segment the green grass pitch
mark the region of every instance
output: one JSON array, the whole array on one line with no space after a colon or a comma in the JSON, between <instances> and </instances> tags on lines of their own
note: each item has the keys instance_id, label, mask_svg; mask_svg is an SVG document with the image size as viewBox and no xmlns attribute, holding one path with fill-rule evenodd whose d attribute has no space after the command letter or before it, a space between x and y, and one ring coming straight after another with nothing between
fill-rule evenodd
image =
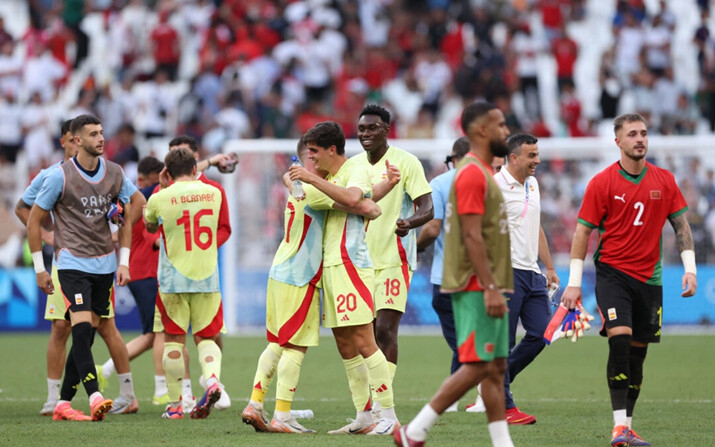
<instances>
[{"instance_id":1,"label":"green grass pitch","mask_svg":"<svg viewBox=\"0 0 715 447\"><path fill-rule=\"evenodd\" d=\"M110 415L100 423L53 422L50 417L38 416L46 395L45 352L48 334L1 334L0 342L0 446L84 446L304 446L393 445L390 437L330 436L325 433L344 424L345 418L354 416L344 371L333 341L327 337L321 338L321 346L308 351L293 409L311 408L315 414L315 419L302 420L303 424L320 432L315 435L259 434L241 422L239 414L247 402L258 357L265 345L264 339L256 337L225 337L222 379L232 399L232 407L224 411L214 411L208 419L169 421L160 419L162 408L151 405L153 374L150 355L146 353L131 364L140 409L137 415ZM514 398L521 409L536 416L537 424L530 426L511 426L510 431L516 446L609 446L612 421L605 375L607 342L599 337L589 336L574 344L564 339L547 348L513 385ZM715 336L685 336L665 335L661 344L651 346L646 360L644 385L635 413L634 428L655 446L715 446ZM431 397L447 374L450 354L442 337L436 336L403 336L400 340L400 361L394 386L398 418L406 424ZM464 406L475 398L477 391L472 391L460 401L460 412L443 415L428 437L428 446L490 446L485 415L464 413ZM194 392L199 393L198 379L199 371L195 347L191 346ZM107 360L107 351L100 339L94 348L96 362ZM75 407L87 411L86 393L80 389L75 400ZM112 378L104 396L116 397L118 390L117 378ZM269 392L266 407L272 413L275 393L274 386Z\"/></svg>"}]
</instances>

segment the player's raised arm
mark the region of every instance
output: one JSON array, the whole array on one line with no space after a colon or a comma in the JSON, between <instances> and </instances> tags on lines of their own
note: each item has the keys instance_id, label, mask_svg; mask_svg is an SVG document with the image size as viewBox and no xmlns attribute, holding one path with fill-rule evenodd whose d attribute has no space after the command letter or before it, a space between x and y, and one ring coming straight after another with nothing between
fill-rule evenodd
<instances>
[{"instance_id":1,"label":"player's raised arm","mask_svg":"<svg viewBox=\"0 0 715 447\"><path fill-rule=\"evenodd\" d=\"M373 190L372 197L375 202L378 202L394 188L401 180L401 174L398 167L395 165L390 164L389 160L385 160L386 170L387 174L385 180L382 181L373 185Z\"/></svg>"},{"instance_id":2,"label":"player's raised arm","mask_svg":"<svg viewBox=\"0 0 715 447\"><path fill-rule=\"evenodd\" d=\"M681 256L685 272L682 278L682 297L691 297L696 293L697 287L697 270L695 261L694 242L689 224L684 213L677 216L668 218L675 232L677 248Z\"/></svg>"},{"instance_id":3,"label":"player's raised arm","mask_svg":"<svg viewBox=\"0 0 715 447\"><path fill-rule=\"evenodd\" d=\"M576 227L572 242L570 258L570 271L568 284L562 296L562 303L569 309L574 309L582 296L581 286L584 262L587 252L588 240L593 229L579 222Z\"/></svg>"}]
</instances>

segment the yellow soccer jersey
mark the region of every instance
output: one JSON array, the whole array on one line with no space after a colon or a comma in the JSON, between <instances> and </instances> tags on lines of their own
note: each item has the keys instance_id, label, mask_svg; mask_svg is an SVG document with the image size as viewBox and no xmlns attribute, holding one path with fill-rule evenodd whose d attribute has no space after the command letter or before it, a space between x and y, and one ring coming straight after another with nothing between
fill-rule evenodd
<instances>
[{"instance_id":1,"label":"yellow soccer jersey","mask_svg":"<svg viewBox=\"0 0 715 447\"><path fill-rule=\"evenodd\" d=\"M367 231L367 242L370 255L376 270L399 266L407 262L412 270L416 263L416 234L413 229L404 237L400 237L395 234L397 220L407 218L413 215L415 211L413 199L432 192L431 188L426 179L423 167L417 157L403 150L393 146L389 146L383 158L373 165L368 160L366 152L353 157L358 163L369 171L372 185L379 183L387 178L385 160L398 167L401 174L400 182L383 198L378 203L382 211L382 215L368 224Z\"/></svg>"},{"instance_id":2,"label":"yellow soccer jersey","mask_svg":"<svg viewBox=\"0 0 715 447\"><path fill-rule=\"evenodd\" d=\"M161 291L165 293L206 292L215 292L219 290L217 247L216 235L222 198L219 189L197 180L177 182L151 196L146 206L145 217L148 222L161 224L160 230L162 235L159 260L158 279Z\"/></svg>"},{"instance_id":3,"label":"yellow soccer jersey","mask_svg":"<svg viewBox=\"0 0 715 447\"><path fill-rule=\"evenodd\" d=\"M301 287L311 282L317 283L319 277L318 273L323 259L323 229L325 220L326 210L331 209L334 201L311 185L304 184L306 199L298 201L290 195L286 204L284 222L284 237L274 257L269 277L277 281Z\"/></svg>"},{"instance_id":4,"label":"yellow soccer jersey","mask_svg":"<svg viewBox=\"0 0 715 447\"><path fill-rule=\"evenodd\" d=\"M351 262L356 268L367 268L372 266L365 238L365 229L363 217L332 209L327 214L324 236L323 249L324 256L323 263L325 267ZM353 159L348 159L334 176L330 175L325 179L343 188L358 187L363 193L363 197L371 197L372 189L368 171Z\"/></svg>"}]
</instances>

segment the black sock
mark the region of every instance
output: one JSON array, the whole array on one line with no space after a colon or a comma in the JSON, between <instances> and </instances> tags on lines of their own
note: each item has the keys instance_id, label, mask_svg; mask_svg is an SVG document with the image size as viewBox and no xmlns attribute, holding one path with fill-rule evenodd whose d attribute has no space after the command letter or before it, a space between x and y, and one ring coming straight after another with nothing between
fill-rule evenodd
<instances>
[{"instance_id":1,"label":"black sock","mask_svg":"<svg viewBox=\"0 0 715 447\"><path fill-rule=\"evenodd\" d=\"M609 338L609 356L607 366L607 376L613 411L626 409L627 405L627 397L629 388L630 378L629 357L631 345L631 335L617 335Z\"/></svg>"},{"instance_id":2,"label":"black sock","mask_svg":"<svg viewBox=\"0 0 715 447\"><path fill-rule=\"evenodd\" d=\"M647 351L647 347L641 347L631 346L630 352L629 363L630 373L631 377L628 390L627 399L627 416L632 417L635 405L640 392L643 378L643 366Z\"/></svg>"},{"instance_id":3,"label":"black sock","mask_svg":"<svg viewBox=\"0 0 715 447\"><path fill-rule=\"evenodd\" d=\"M60 400L71 401L75 396L79 386L80 380L79 374L74 359L73 352L73 348L71 348L68 354L65 367L65 372L60 393Z\"/></svg>"},{"instance_id":4,"label":"black sock","mask_svg":"<svg viewBox=\"0 0 715 447\"><path fill-rule=\"evenodd\" d=\"M91 324L87 322L75 324L72 328L73 345L71 350L79 377L84 386L88 396L98 391L97 375L91 350L94 329L92 328Z\"/></svg>"}]
</instances>

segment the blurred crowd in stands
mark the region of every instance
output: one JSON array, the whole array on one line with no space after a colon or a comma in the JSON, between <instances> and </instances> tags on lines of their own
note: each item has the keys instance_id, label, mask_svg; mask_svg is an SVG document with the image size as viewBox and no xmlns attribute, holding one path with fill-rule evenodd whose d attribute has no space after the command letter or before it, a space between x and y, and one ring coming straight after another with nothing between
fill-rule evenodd
<instances>
[{"instance_id":1,"label":"blurred crowd in stands","mask_svg":"<svg viewBox=\"0 0 715 447\"><path fill-rule=\"evenodd\" d=\"M649 119L651 134L688 135L715 130L715 59L708 0L579 0L17 0L26 6L26 27L7 26L18 17L0 17L0 185L3 191L0 221L5 222L17 199L15 185L62 157L57 141L61 121L82 113L94 113L103 121L107 158L119 162L132 177L139 158L156 151L152 143L183 133L198 138L206 154L218 152L226 140L242 138L296 138L318 121L333 119L342 124L348 138L355 138L357 115L366 102L384 103L393 113L392 138L455 138L461 135L458 119L465 104L482 97L502 108L513 131L526 131L539 136L591 136L612 132L606 123L622 111L636 111ZM586 182L576 162L554 162L541 169L544 213L552 217L554 252L567 254L578 200ZM674 167L683 187L693 194L691 226L712 249L715 233L715 194L712 170L699 165L697 173L689 164ZM675 48L676 35L688 34L688 48ZM690 55L694 70L681 69L680 63ZM18 178L18 155L29 174Z\"/></svg>"}]
</instances>

